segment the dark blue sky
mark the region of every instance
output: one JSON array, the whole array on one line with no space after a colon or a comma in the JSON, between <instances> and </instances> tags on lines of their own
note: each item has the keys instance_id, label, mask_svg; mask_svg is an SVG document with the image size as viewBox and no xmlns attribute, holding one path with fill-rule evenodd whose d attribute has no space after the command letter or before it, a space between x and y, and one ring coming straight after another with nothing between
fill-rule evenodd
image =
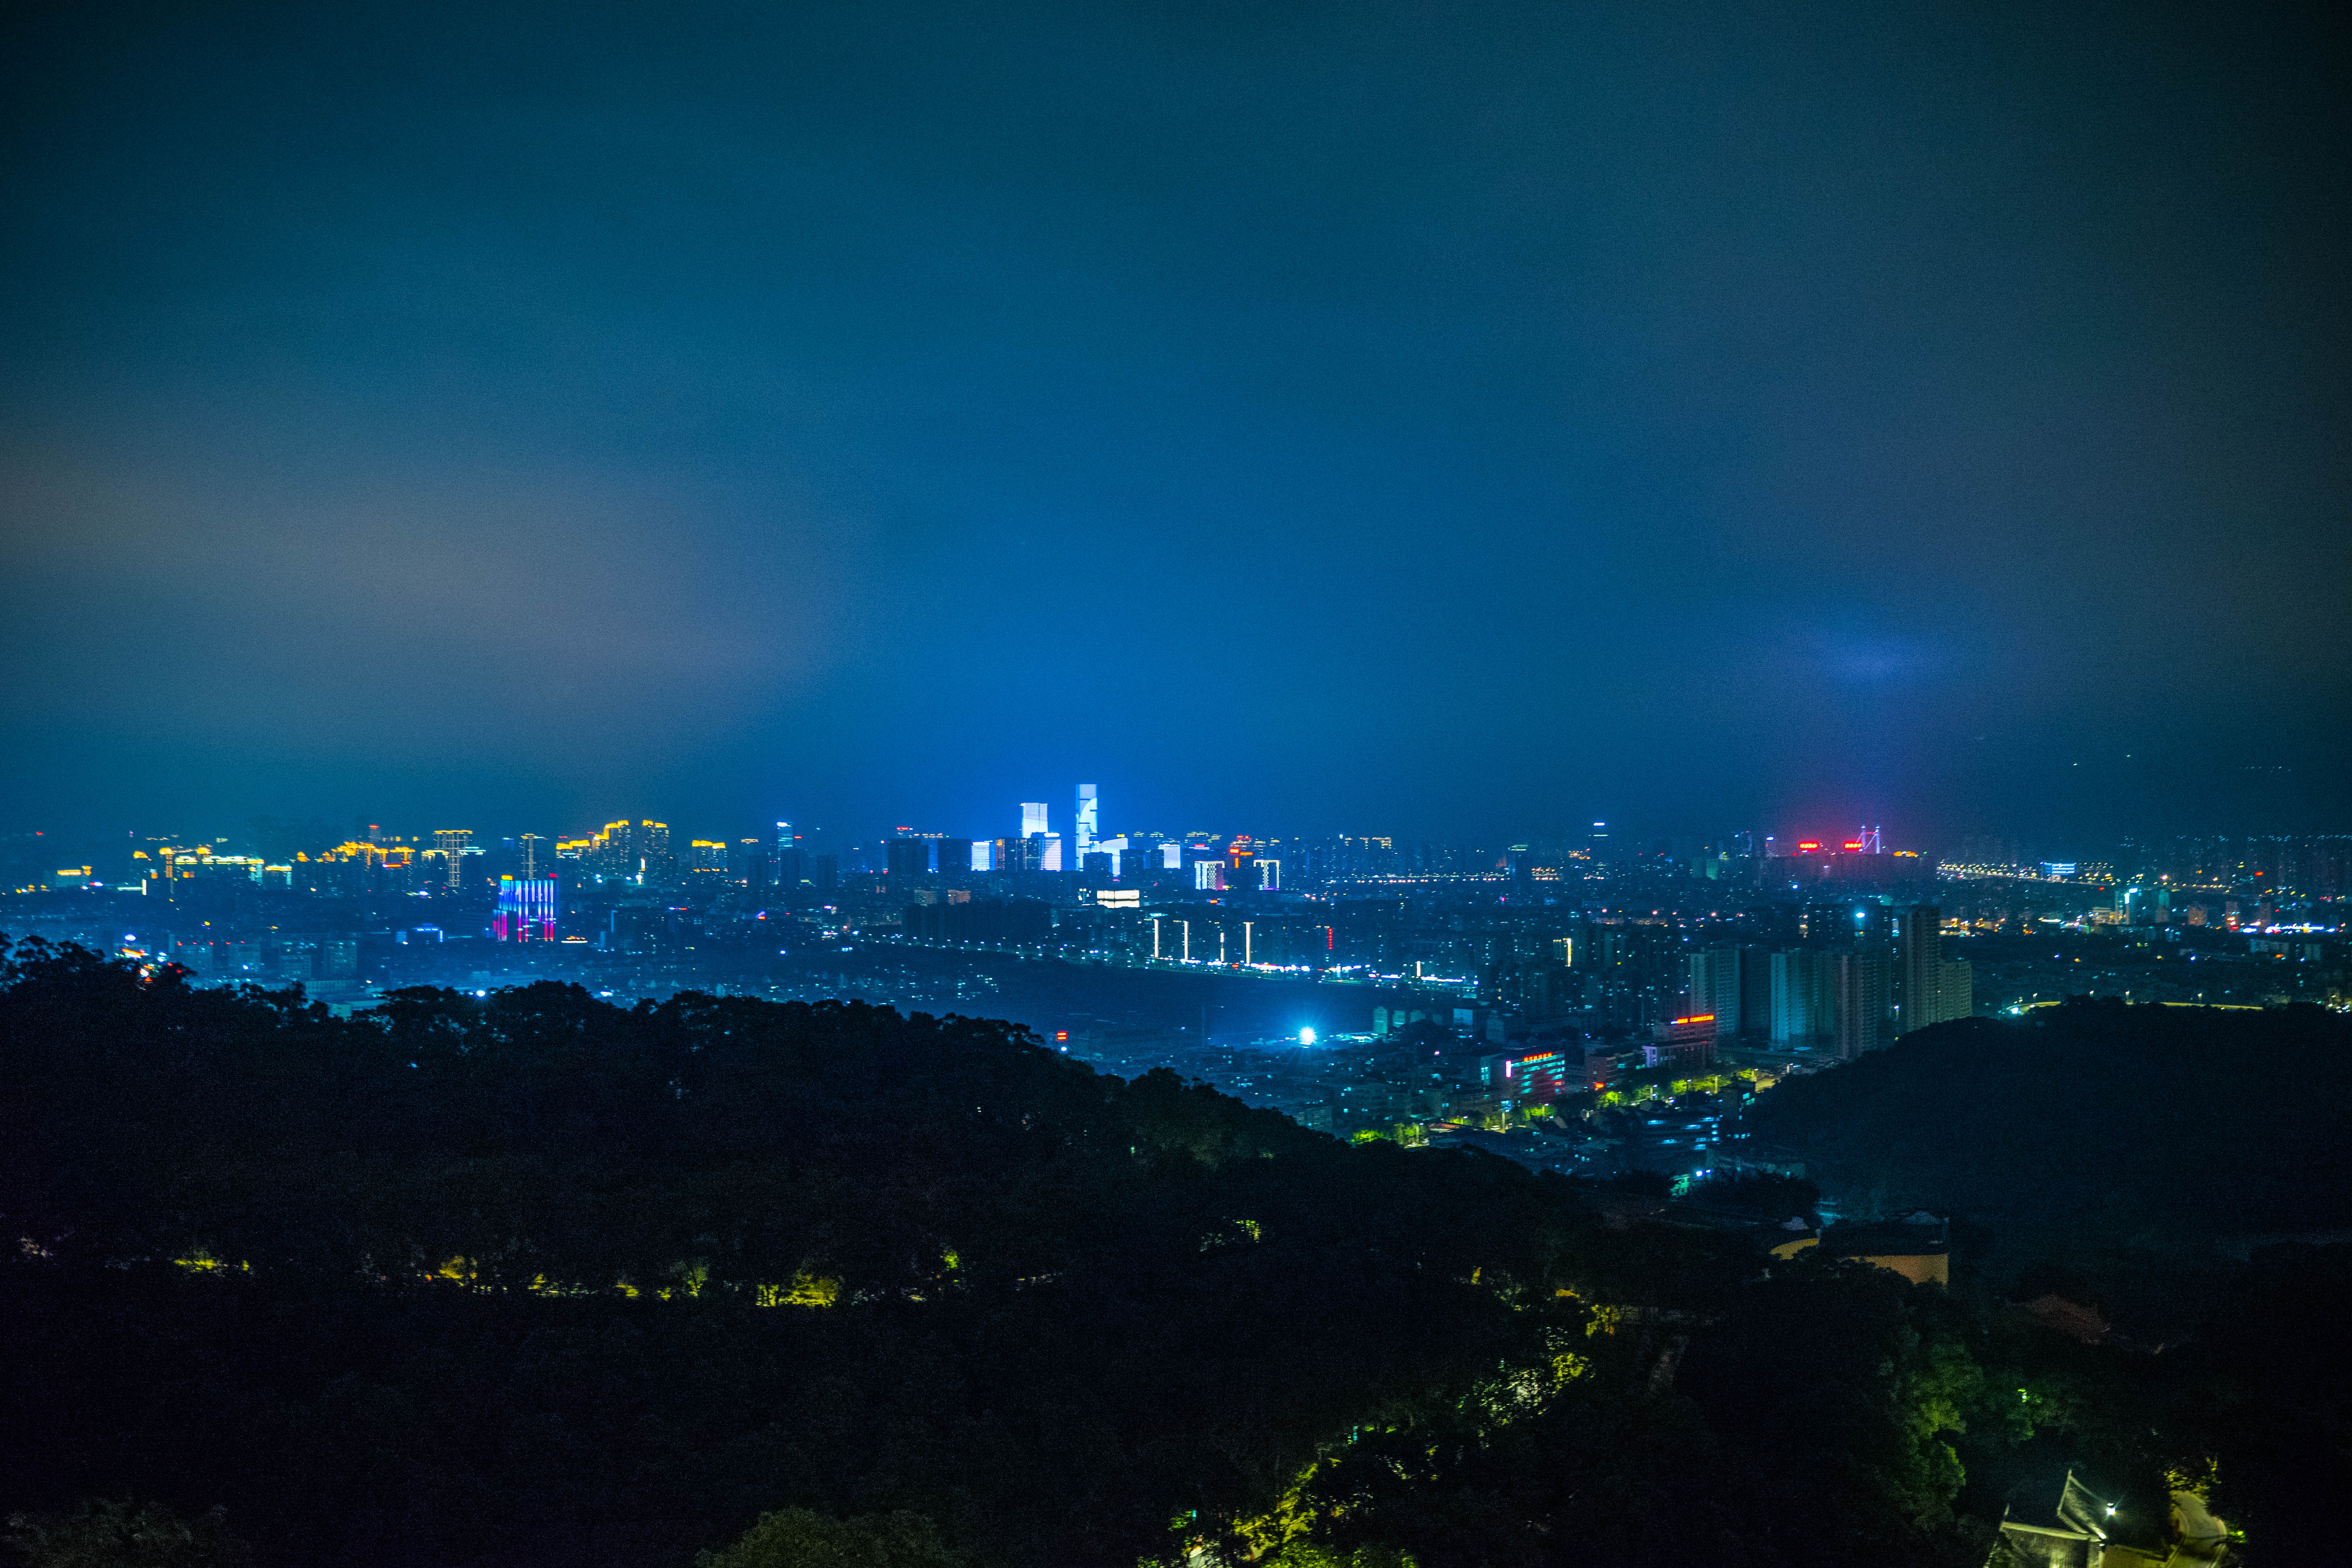
<instances>
[{"instance_id":1,"label":"dark blue sky","mask_svg":"<svg viewBox=\"0 0 2352 1568\"><path fill-rule=\"evenodd\" d=\"M1822 828L1866 817L1929 846L1958 832L2352 826L2346 57L2317 10L1928 6L776 6L134 9L95 4L10 23L0 184L2 817L10 826L195 827L258 813L563 830L627 812L713 832L767 817L999 832L1013 803L1100 782L1109 825L1493 837L1606 816L1662 830Z\"/></svg>"}]
</instances>

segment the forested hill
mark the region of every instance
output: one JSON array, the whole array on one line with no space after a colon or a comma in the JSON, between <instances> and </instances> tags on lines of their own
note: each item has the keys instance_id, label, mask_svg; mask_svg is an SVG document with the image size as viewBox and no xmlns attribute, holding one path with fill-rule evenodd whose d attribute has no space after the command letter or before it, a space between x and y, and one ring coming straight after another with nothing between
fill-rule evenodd
<instances>
[{"instance_id":1,"label":"forested hill","mask_svg":"<svg viewBox=\"0 0 2352 1568\"><path fill-rule=\"evenodd\" d=\"M2036 1497L2056 1456L2101 1455L2144 1489L2173 1456L2210 1451L2210 1434L2156 1430L2100 1368L1957 1300L1859 1265L1768 1262L1747 1242L1696 1230L1607 1231L1565 1183L1482 1154L1343 1145L1161 1072L1130 1082L1097 1075L1001 1023L688 995L622 1010L553 984L478 998L418 990L350 1021L288 994L199 991L79 952L25 944L0 961L0 1208L13 1247L0 1269L0 1514L27 1510L37 1535L86 1499L134 1499L249 1542L259 1564L677 1565L724 1548L723 1568L1170 1562L1197 1544L1277 1568L1356 1563L1823 1564L1977 1563L2003 1505Z\"/></svg>"},{"instance_id":2,"label":"forested hill","mask_svg":"<svg viewBox=\"0 0 2352 1568\"><path fill-rule=\"evenodd\" d=\"M2210 1249L2217 1238L2352 1227L2352 1142L2342 1135L2352 1111L2352 1018L2308 1005L2261 1012L2150 1006L2084 999L2010 1022L1972 1020L1930 1027L1835 1071L1789 1082L1764 1097L1751 1120L1758 1136L1796 1148L1822 1185L1852 1211L1886 1213L1922 1205L1968 1217L1990 1229L2011 1257L2127 1245L2157 1253Z\"/></svg>"}]
</instances>

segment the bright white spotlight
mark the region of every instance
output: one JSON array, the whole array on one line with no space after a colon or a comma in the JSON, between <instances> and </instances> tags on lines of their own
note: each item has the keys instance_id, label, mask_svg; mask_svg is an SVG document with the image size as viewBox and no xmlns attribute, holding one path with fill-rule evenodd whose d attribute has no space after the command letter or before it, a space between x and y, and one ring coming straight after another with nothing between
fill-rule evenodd
<instances>
[{"instance_id":1,"label":"bright white spotlight","mask_svg":"<svg viewBox=\"0 0 2352 1568\"><path fill-rule=\"evenodd\" d=\"M1316 1031L1311 1027L1304 1027L1299 1032L1299 1043L1303 1046L1311 1046L1316 1043L1317 1037Z\"/></svg>"}]
</instances>

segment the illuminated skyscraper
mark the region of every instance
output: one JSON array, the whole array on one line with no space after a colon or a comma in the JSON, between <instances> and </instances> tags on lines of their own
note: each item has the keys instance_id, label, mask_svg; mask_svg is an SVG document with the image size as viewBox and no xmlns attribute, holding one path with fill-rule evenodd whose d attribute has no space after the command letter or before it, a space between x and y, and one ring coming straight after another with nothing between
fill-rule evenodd
<instances>
[{"instance_id":1,"label":"illuminated skyscraper","mask_svg":"<svg viewBox=\"0 0 2352 1568\"><path fill-rule=\"evenodd\" d=\"M636 860L635 872L646 885L665 886L675 883L677 868L670 848L669 831L666 824L646 820L637 825L635 848Z\"/></svg>"},{"instance_id":2,"label":"illuminated skyscraper","mask_svg":"<svg viewBox=\"0 0 2352 1568\"><path fill-rule=\"evenodd\" d=\"M1075 844L1074 852L1077 864L1082 867L1086 856L1095 851L1099 823L1097 788L1095 784L1077 784L1076 817L1074 832Z\"/></svg>"},{"instance_id":3,"label":"illuminated skyscraper","mask_svg":"<svg viewBox=\"0 0 2352 1568\"><path fill-rule=\"evenodd\" d=\"M522 879L501 877L493 927L495 939L501 942L551 942L555 940L558 884L554 879Z\"/></svg>"},{"instance_id":4,"label":"illuminated skyscraper","mask_svg":"<svg viewBox=\"0 0 2352 1568\"><path fill-rule=\"evenodd\" d=\"M778 821L775 826L774 852L770 864L770 873L773 885L788 894L809 879L806 858L792 824L787 821Z\"/></svg>"},{"instance_id":5,"label":"illuminated skyscraper","mask_svg":"<svg viewBox=\"0 0 2352 1568\"><path fill-rule=\"evenodd\" d=\"M772 864L770 841L760 837L744 837L738 842L731 857L730 871L735 879L749 890L756 900L764 897L771 883Z\"/></svg>"},{"instance_id":6,"label":"illuminated skyscraper","mask_svg":"<svg viewBox=\"0 0 2352 1568\"><path fill-rule=\"evenodd\" d=\"M589 858L595 870L601 875L616 880L634 874L636 868L632 826L628 820L607 823L594 837Z\"/></svg>"},{"instance_id":7,"label":"illuminated skyscraper","mask_svg":"<svg viewBox=\"0 0 2352 1568\"><path fill-rule=\"evenodd\" d=\"M1048 808L1045 803L1022 803L1022 837L1033 837L1048 832Z\"/></svg>"},{"instance_id":8,"label":"illuminated skyscraper","mask_svg":"<svg viewBox=\"0 0 2352 1568\"><path fill-rule=\"evenodd\" d=\"M445 884L453 889L458 886L462 873L463 858L470 846L471 830L435 830L435 850L442 858L442 869Z\"/></svg>"}]
</instances>

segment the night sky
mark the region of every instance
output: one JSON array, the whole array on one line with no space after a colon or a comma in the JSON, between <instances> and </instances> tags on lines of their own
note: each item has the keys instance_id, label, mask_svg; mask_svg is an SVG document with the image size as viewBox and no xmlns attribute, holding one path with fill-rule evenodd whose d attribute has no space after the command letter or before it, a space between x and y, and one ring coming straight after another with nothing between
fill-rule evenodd
<instances>
[{"instance_id":1,"label":"night sky","mask_svg":"<svg viewBox=\"0 0 2352 1568\"><path fill-rule=\"evenodd\" d=\"M1958 834L2352 829L2347 57L2320 8L1380 5L128 7L18 7L1 39L0 827L199 829L259 814L565 832L627 813L718 833L784 815L849 830L1010 831L1014 804L1100 783L1108 827L1517 837L1601 816L1661 832L1828 830L1867 819L1934 849Z\"/></svg>"}]
</instances>

